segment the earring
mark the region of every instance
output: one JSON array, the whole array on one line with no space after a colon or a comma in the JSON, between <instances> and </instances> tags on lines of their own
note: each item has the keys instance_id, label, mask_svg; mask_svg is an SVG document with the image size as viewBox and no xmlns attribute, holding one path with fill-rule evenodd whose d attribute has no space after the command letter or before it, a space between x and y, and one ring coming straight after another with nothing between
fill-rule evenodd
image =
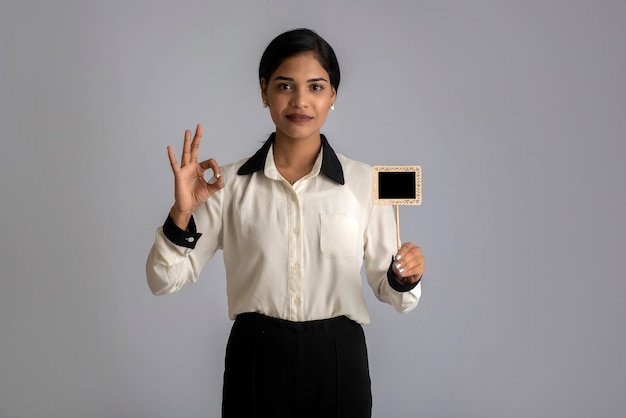
<instances>
[{"instance_id":1,"label":"earring","mask_svg":"<svg viewBox=\"0 0 626 418\"><path fill-rule=\"evenodd\" d=\"M334 104L331 104L330 109L330 110L334 110L335 109Z\"/></svg>"},{"instance_id":2,"label":"earring","mask_svg":"<svg viewBox=\"0 0 626 418\"><path fill-rule=\"evenodd\" d=\"M268 103L265 101L262 102L263 108L267 108L268 107Z\"/></svg>"}]
</instances>

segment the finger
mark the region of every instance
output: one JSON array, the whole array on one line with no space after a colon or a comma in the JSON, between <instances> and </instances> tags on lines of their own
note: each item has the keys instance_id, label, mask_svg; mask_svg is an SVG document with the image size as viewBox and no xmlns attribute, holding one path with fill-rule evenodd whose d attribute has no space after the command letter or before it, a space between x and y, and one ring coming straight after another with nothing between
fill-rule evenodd
<instances>
[{"instance_id":1,"label":"finger","mask_svg":"<svg viewBox=\"0 0 626 418\"><path fill-rule=\"evenodd\" d=\"M394 265L394 270L404 276L410 276L412 271L421 264L423 264L423 256L420 247L415 246L411 243L404 243L395 258Z\"/></svg>"},{"instance_id":2,"label":"finger","mask_svg":"<svg viewBox=\"0 0 626 418\"><path fill-rule=\"evenodd\" d=\"M180 169L180 168L177 162L173 148L170 146L167 147L168 156L173 173L176 175Z\"/></svg>"},{"instance_id":3,"label":"finger","mask_svg":"<svg viewBox=\"0 0 626 418\"><path fill-rule=\"evenodd\" d=\"M406 263L394 262L393 266L393 270L395 274L399 277L405 277L410 276L414 273L416 269L420 269L418 265L414 263Z\"/></svg>"},{"instance_id":4,"label":"finger","mask_svg":"<svg viewBox=\"0 0 626 418\"><path fill-rule=\"evenodd\" d=\"M200 144L202 140L203 128L201 124L197 124L196 131L193 140L191 144L191 162L197 162L199 153Z\"/></svg>"},{"instance_id":5,"label":"finger","mask_svg":"<svg viewBox=\"0 0 626 418\"><path fill-rule=\"evenodd\" d=\"M215 159L211 159L203 161L199 164L201 168L205 171L211 169L213 173L214 182L207 182L209 186L210 186L216 190L220 189L224 186L224 182L221 174L221 170L219 165Z\"/></svg>"},{"instance_id":6,"label":"finger","mask_svg":"<svg viewBox=\"0 0 626 418\"><path fill-rule=\"evenodd\" d=\"M414 246L411 242L407 242L403 244L402 244L400 248L394 257L396 259L395 260L399 261L409 253L410 251Z\"/></svg>"},{"instance_id":7,"label":"finger","mask_svg":"<svg viewBox=\"0 0 626 418\"><path fill-rule=\"evenodd\" d=\"M413 264L406 267L402 266L398 267L395 264L393 267L393 271L395 275L399 278L407 278L415 279L412 281L416 281L420 278L424 271L424 265L422 261L418 264Z\"/></svg>"},{"instance_id":8,"label":"finger","mask_svg":"<svg viewBox=\"0 0 626 418\"><path fill-rule=\"evenodd\" d=\"M401 263L403 266L408 267L414 263L414 258L415 260L416 255L414 251L408 251L398 259L396 261L397 263Z\"/></svg>"},{"instance_id":9,"label":"finger","mask_svg":"<svg viewBox=\"0 0 626 418\"><path fill-rule=\"evenodd\" d=\"M216 179L220 177L221 176L220 167L216 160L212 158L207 160L206 160L199 163L200 167L204 170L211 169Z\"/></svg>"},{"instance_id":10,"label":"finger","mask_svg":"<svg viewBox=\"0 0 626 418\"><path fill-rule=\"evenodd\" d=\"M181 161L183 167L190 163L191 157L191 133L188 129L187 131L186 129L184 137L183 150Z\"/></svg>"},{"instance_id":11,"label":"finger","mask_svg":"<svg viewBox=\"0 0 626 418\"><path fill-rule=\"evenodd\" d=\"M416 258L411 261L412 262L405 264L407 265L403 265L404 270L404 274L405 276L409 276L423 273L424 269L424 262L423 258Z\"/></svg>"},{"instance_id":12,"label":"finger","mask_svg":"<svg viewBox=\"0 0 626 418\"><path fill-rule=\"evenodd\" d=\"M407 276L415 276L417 281L421 276L424 272L425 268L424 262L425 260L423 254L422 256L421 251L415 251L416 255L406 267L406 272ZM418 249L420 247L415 247Z\"/></svg>"},{"instance_id":13,"label":"finger","mask_svg":"<svg viewBox=\"0 0 626 418\"><path fill-rule=\"evenodd\" d=\"M414 275L408 276L405 278L403 278L403 282L407 285L413 284L418 282L421 280L422 276L422 274L416 274Z\"/></svg>"},{"instance_id":14,"label":"finger","mask_svg":"<svg viewBox=\"0 0 626 418\"><path fill-rule=\"evenodd\" d=\"M404 275L405 270L404 269L400 263L394 263L392 266L393 273L399 278L402 278Z\"/></svg>"}]
</instances>

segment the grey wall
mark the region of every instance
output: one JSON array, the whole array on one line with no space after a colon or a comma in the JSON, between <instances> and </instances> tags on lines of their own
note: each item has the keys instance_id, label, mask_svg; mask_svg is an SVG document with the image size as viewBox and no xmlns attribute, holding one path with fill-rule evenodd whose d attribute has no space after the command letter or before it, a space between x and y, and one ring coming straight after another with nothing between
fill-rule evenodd
<instances>
[{"instance_id":1,"label":"grey wall","mask_svg":"<svg viewBox=\"0 0 626 418\"><path fill-rule=\"evenodd\" d=\"M403 239L421 244L428 259L422 301L415 312L402 316L367 295L373 320L367 328L373 384L375 417L619 417L626 408L626 351L624 251L626 247L625 144L626 112L626 3L621 1L326 1L40 1L2 0L0 10L0 418L137 417L219 417L223 353L229 329L221 255L207 265L199 283L169 297L152 297L144 280L144 262L157 226L163 222L173 198L173 184L166 154L168 143L180 147L183 131L202 121L206 133L202 153L225 163L250 155L273 127L261 104L255 70L263 48L273 35L304 25L316 29L334 45L344 72L337 105L324 129L338 151L371 164L421 164L424 172L423 206L401 208Z\"/></svg>"}]
</instances>

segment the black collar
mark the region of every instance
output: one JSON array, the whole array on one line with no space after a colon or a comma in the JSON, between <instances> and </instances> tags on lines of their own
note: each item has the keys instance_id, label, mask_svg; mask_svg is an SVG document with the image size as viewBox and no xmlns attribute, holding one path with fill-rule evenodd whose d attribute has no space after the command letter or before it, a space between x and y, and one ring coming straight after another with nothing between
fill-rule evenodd
<instances>
[{"instance_id":1,"label":"black collar","mask_svg":"<svg viewBox=\"0 0 626 418\"><path fill-rule=\"evenodd\" d=\"M328 177L341 185L345 185L342 166L336 154L322 133L321 137L323 154L322 158L321 171ZM242 175L248 175L263 169L269 150L275 139L276 134L272 133L262 147L249 159L239 168L237 174Z\"/></svg>"}]
</instances>

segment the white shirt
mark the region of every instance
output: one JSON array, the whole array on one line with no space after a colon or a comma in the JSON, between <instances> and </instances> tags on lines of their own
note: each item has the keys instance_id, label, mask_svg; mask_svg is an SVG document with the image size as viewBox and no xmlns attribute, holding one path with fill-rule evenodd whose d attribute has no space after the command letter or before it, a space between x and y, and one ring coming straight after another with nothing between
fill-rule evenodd
<instances>
[{"instance_id":1,"label":"white shirt","mask_svg":"<svg viewBox=\"0 0 626 418\"><path fill-rule=\"evenodd\" d=\"M273 134L265 144L252 158L221 167L225 186L196 210L187 231L179 230L169 218L163 227L158 228L155 242L148 257L146 268L149 287L155 295L172 293L197 280L204 265L219 248L223 250L226 274L229 316L233 320L239 313L254 312L293 321L306 321L330 318L344 315L361 324L369 323L369 316L362 290L361 268L364 264L367 281L377 298L392 305L399 312L409 311L417 305L421 292L421 284L405 287L396 282L389 270L392 257L397 251L394 216L391 207L372 205L372 167L336 154L323 136L321 151L310 173L291 185L278 171L273 161Z\"/></svg>"}]
</instances>

